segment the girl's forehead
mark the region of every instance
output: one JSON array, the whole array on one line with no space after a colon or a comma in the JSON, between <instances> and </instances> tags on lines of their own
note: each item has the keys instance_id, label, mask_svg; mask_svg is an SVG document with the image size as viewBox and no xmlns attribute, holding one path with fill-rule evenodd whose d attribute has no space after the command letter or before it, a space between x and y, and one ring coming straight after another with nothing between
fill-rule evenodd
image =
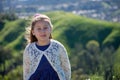
<instances>
[{"instance_id":1,"label":"girl's forehead","mask_svg":"<svg viewBox=\"0 0 120 80\"><path fill-rule=\"evenodd\" d=\"M49 25L49 22L47 21L38 21L34 24L37 25Z\"/></svg>"},{"instance_id":2,"label":"girl's forehead","mask_svg":"<svg viewBox=\"0 0 120 80\"><path fill-rule=\"evenodd\" d=\"M37 21L34 26L35 27L50 27L49 22L45 21Z\"/></svg>"}]
</instances>

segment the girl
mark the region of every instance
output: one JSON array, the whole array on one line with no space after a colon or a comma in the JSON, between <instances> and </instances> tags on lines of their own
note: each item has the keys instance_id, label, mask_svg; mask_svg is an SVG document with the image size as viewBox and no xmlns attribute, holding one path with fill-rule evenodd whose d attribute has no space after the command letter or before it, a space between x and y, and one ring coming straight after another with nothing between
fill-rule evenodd
<instances>
[{"instance_id":1,"label":"girl","mask_svg":"<svg viewBox=\"0 0 120 80\"><path fill-rule=\"evenodd\" d=\"M26 47L24 51L23 58L23 72L24 80L70 80L71 76L71 68L69 60L65 47L59 42L55 40L53 40L51 35L52 29L52 25L49 17L45 15L41 14L36 14L33 18L32 22L29 28L30 28L29 42L29 43Z\"/></svg>"}]
</instances>

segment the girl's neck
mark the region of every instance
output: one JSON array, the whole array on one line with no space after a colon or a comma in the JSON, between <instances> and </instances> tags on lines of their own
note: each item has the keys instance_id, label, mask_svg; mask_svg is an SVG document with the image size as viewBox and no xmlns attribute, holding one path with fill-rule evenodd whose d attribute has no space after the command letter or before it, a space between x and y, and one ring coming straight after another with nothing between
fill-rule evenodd
<instances>
[{"instance_id":1,"label":"girl's neck","mask_svg":"<svg viewBox=\"0 0 120 80\"><path fill-rule=\"evenodd\" d=\"M37 44L41 46L48 45L50 42L50 38L49 40L43 41L38 41Z\"/></svg>"}]
</instances>

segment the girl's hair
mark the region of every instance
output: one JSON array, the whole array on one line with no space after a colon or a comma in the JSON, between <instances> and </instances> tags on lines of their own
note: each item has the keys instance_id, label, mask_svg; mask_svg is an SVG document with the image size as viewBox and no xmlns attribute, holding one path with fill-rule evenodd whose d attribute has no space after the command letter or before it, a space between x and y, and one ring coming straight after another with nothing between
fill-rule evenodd
<instances>
[{"instance_id":1,"label":"girl's hair","mask_svg":"<svg viewBox=\"0 0 120 80\"><path fill-rule=\"evenodd\" d=\"M29 27L26 28L26 33L25 38L27 39L28 43L36 42L37 40L37 38L32 34L32 30L33 30L36 23L36 22L40 21L44 21L48 22L48 23L52 29L53 26L49 17L43 14L35 14L32 19L32 21ZM51 33L49 38L51 39L52 37Z\"/></svg>"}]
</instances>

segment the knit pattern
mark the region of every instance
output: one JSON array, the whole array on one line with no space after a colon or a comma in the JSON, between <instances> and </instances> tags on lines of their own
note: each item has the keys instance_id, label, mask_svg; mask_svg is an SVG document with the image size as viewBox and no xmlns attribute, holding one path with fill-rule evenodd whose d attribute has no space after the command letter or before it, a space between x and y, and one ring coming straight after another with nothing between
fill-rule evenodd
<instances>
[{"instance_id":1,"label":"knit pattern","mask_svg":"<svg viewBox=\"0 0 120 80\"><path fill-rule=\"evenodd\" d=\"M43 55L45 55L47 59L55 71L57 72L60 79L61 80L70 80L71 76L71 68L67 53L67 52L63 45L59 42L55 40L51 39L51 42L49 47L44 51L39 50L36 46L35 43L36 42L28 44L25 49L24 51L23 58L23 74L24 80L29 80L29 77L34 73L37 68L39 64L39 62L41 59Z\"/></svg>"}]
</instances>

